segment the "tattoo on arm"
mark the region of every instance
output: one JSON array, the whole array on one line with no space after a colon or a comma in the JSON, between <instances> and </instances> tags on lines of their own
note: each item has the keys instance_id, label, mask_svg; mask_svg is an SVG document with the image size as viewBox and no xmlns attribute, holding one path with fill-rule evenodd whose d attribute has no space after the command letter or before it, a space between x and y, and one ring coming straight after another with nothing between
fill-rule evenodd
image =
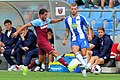
<instances>
[{"instance_id":1,"label":"tattoo on arm","mask_svg":"<svg viewBox=\"0 0 120 80\"><path fill-rule=\"evenodd\" d=\"M90 33L91 35L91 30L89 25L87 25L86 27L89 35Z\"/></svg>"},{"instance_id":2,"label":"tattoo on arm","mask_svg":"<svg viewBox=\"0 0 120 80\"><path fill-rule=\"evenodd\" d=\"M64 39L66 40L68 38L69 34L69 29L67 28L65 32L65 35Z\"/></svg>"}]
</instances>

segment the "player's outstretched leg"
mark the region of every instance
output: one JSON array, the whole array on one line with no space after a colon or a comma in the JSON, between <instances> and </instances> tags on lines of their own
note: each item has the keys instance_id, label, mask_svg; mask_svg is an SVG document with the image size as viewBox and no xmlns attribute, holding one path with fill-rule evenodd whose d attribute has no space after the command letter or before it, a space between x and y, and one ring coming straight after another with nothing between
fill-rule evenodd
<instances>
[{"instance_id":1,"label":"player's outstretched leg","mask_svg":"<svg viewBox=\"0 0 120 80\"><path fill-rule=\"evenodd\" d=\"M73 59L69 64L68 66L68 70L71 72L80 64L81 64L77 59Z\"/></svg>"},{"instance_id":2,"label":"player's outstretched leg","mask_svg":"<svg viewBox=\"0 0 120 80\"><path fill-rule=\"evenodd\" d=\"M23 75L26 76L27 76L28 71L28 67L27 66L23 66Z\"/></svg>"},{"instance_id":3,"label":"player's outstretched leg","mask_svg":"<svg viewBox=\"0 0 120 80\"><path fill-rule=\"evenodd\" d=\"M40 65L40 62L37 60L39 59L35 60L27 66L23 66L22 71L23 69L23 75L27 76L28 70L29 69L30 69L38 65Z\"/></svg>"}]
</instances>

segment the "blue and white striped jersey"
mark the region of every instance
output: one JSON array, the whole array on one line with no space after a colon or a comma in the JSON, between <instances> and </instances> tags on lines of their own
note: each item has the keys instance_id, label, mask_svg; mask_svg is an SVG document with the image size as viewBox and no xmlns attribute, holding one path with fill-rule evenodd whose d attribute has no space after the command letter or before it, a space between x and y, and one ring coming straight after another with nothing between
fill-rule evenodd
<instances>
[{"instance_id":1,"label":"blue and white striped jersey","mask_svg":"<svg viewBox=\"0 0 120 80\"><path fill-rule=\"evenodd\" d=\"M83 28L85 25L85 28L88 24L88 23L85 17L79 14L75 17L73 19L71 15L69 15L65 20L66 28L69 28L71 33L71 39L72 41L76 41L78 38L78 40L81 39L87 39L86 34Z\"/></svg>"}]
</instances>

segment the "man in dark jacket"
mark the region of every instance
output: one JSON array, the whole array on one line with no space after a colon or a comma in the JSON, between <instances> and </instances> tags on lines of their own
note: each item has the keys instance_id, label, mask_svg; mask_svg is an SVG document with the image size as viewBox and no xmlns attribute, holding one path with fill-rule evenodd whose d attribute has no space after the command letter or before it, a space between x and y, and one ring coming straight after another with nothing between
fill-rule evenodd
<instances>
[{"instance_id":1,"label":"man in dark jacket","mask_svg":"<svg viewBox=\"0 0 120 80\"><path fill-rule=\"evenodd\" d=\"M33 31L26 28L27 29L25 29L22 31L21 32L19 39L16 45L17 46L15 46L13 51L15 51L12 53L17 55L17 65L22 65L22 64L26 66L28 66L30 62L33 57L38 57L38 50L36 44L36 40L37 40L36 36L33 32ZM25 60L23 64L22 61L23 63L22 59L22 55L25 55Z\"/></svg>"},{"instance_id":2,"label":"man in dark jacket","mask_svg":"<svg viewBox=\"0 0 120 80\"><path fill-rule=\"evenodd\" d=\"M12 21L7 19L7 20L4 21L4 26L5 24L6 29L5 33L3 37L4 49L4 50L3 54L5 58L10 65L12 67L8 68L8 71L11 71L14 67L15 69L15 63L12 59L11 56L15 56L13 57L16 58L16 56L11 54L12 49L15 45L17 40L17 38L14 38L11 36L12 34L13 33L17 30L13 27L12 26Z\"/></svg>"},{"instance_id":3,"label":"man in dark jacket","mask_svg":"<svg viewBox=\"0 0 120 80\"><path fill-rule=\"evenodd\" d=\"M98 30L99 39L100 43L100 51L98 55L96 56L91 57L91 59L88 64L87 64L89 68L91 68L96 65L103 64L104 64L109 61L110 57L111 50L113 42L110 37L109 35L105 34L105 31L103 27L99 27Z\"/></svg>"}]
</instances>

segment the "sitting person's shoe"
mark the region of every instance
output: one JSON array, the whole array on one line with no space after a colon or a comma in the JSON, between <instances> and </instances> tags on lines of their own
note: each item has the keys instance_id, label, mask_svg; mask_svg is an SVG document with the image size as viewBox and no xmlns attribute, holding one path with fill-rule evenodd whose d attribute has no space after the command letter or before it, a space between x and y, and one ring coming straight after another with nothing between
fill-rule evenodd
<instances>
[{"instance_id":1,"label":"sitting person's shoe","mask_svg":"<svg viewBox=\"0 0 120 80\"><path fill-rule=\"evenodd\" d=\"M0 63L1 65L2 61L0 58Z\"/></svg>"},{"instance_id":2,"label":"sitting person's shoe","mask_svg":"<svg viewBox=\"0 0 120 80\"><path fill-rule=\"evenodd\" d=\"M6 69L9 71L13 71L14 68L15 70L16 66L17 65L11 65L10 68Z\"/></svg>"},{"instance_id":3,"label":"sitting person's shoe","mask_svg":"<svg viewBox=\"0 0 120 80\"><path fill-rule=\"evenodd\" d=\"M35 73L36 71L40 71L40 67L38 66L34 69Z\"/></svg>"},{"instance_id":4,"label":"sitting person's shoe","mask_svg":"<svg viewBox=\"0 0 120 80\"><path fill-rule=\"evenodd\" d=\"M46 69L40 68L40 72L44 72L45 70Z\"/></svg>"},{"instance_id":5,"label":"sitting person's shoe","mask_svg":"<svg viewBox=\"0 0 120 80\"><path fill-rule=\"evenodd\" d=\"M115 60L113 59L111 60L110 61L108 67L116 67Z\"/></svg>"},{"instance_id":6,"label":"sitting person's shoe","mask_svg":"<svg viewBox=\"0 0 120 80\"><path fill-rule=\"evenodd\" d=\"M23 68L23 75L26 76L27 76L28 70L28 69L25 65Z\"/></svg>"}]
</instances>

